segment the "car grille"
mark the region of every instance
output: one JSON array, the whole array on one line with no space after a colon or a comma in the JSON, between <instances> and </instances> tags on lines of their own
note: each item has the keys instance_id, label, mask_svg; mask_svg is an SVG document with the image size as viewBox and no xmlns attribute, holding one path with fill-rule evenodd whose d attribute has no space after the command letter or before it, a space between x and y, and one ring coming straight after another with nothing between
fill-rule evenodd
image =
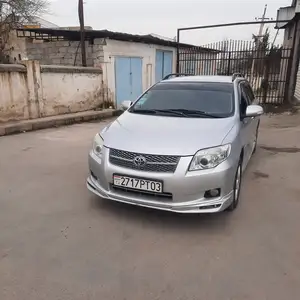
<instances>
[{"instance_id":1,"label":"car grille","mask_svg":"<svg viewBox=\"0 0 300 300\"><path fill-rule=\"evenodd\" d=\"M154 155L137 153L120 150L114 149L110 149L109 155L109 159L110 163L121 167L138 170L153 172L170 173L174 173L177 167L179 161L179 157L177 156ZM145 157L146 162L144 166L138 166L134 163L134 159L139 156Z\"/></svg>"}]
</instances>

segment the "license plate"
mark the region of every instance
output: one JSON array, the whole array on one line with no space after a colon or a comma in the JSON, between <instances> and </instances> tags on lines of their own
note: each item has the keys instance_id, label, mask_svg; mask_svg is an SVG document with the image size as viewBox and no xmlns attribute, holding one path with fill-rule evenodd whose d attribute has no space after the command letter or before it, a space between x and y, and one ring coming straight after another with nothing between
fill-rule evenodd
<instances>
[{"instance_id":1,"label":"license plate","mask_svg":"<svg viewBox=\"0 0 300 300\"><path fill-rule=\"evenodd\" d=\"M163 192L163 186L162 182L145 179L125 176L119 175L113 175L113 185L132 189L148 191L150 192L161 193Z\"/></svg>"}]
</instances>

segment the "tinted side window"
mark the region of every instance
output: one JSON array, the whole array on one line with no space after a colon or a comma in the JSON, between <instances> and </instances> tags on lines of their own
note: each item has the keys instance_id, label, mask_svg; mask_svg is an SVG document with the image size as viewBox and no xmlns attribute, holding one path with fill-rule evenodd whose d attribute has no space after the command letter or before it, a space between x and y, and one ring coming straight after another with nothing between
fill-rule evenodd
<instances>
[{"instance_id":1,"label":"tinted side window","mask_svg":"<svg viewBox=\"0 0 300 300\"><path fill-rule=\"evenodd\" d=\"M255 99L255 97L252 89L250 85L248 84L250 83L244 83L244 86L248 97L249 103L250 104L252 104Z\"/></svg>"},{"instance_id":2,"label":"tinted side window","mask_svg":"<svg viewBox=\"0 0 300 300\"><path fill-rule=\"evenodd\" d=\"M250 104L250 100L247 93L244 83L241 83L240 86L240 92L241 96L240 101L240 115L242 116L246 114L246 110L248 105Z\"/></svg>"}]
</instances>

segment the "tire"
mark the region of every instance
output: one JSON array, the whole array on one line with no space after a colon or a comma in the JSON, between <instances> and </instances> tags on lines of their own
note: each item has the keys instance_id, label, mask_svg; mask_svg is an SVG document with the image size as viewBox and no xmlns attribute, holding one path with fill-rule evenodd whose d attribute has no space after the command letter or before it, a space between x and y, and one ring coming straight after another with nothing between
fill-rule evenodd
<instances>
[{"instance_id":1,"label":"tire","mask_svg":"<svg viewBox=\"0 0 300 300\"><path fill-rule=\"evenodd\" d=\"M240 194L242 179L242 159L240 159L237 169L236 174L234 179L233 192L233 200L231 204L227 209L227 211L234 211L237 207L239 202Z\"/></svg>"},{"instance_id":2,"label":"tire","mask_svg":"<svg viewBox=\"0 0 300 300\"><path fill-rule=\"evenodd\" d=\"M256 131L256 135L255 144L252 154L254 154L256 152L257 148L258 133L259 129L259 125L258 124Z\"/></svg>"}]
</instances>

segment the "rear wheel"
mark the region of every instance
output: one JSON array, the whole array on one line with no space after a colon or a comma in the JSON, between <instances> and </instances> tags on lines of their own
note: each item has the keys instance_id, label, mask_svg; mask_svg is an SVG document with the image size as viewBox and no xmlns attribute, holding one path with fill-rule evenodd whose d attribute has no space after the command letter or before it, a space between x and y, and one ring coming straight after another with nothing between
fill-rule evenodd
<instances>
[{"instance_id":1,"label":"rear wheel","mask_svg":"<svg viewBox=\"0 0 300 300\"><path fill-rule=\"evenodd\" d=\"M227 209L228 211L232 211L236 209L238 205L239 201L240 193L242 178L242 159L240 159L240 161L238 165L234 181L233 192L233 200L231 204Z\"/></svg>"}]
</instances>

